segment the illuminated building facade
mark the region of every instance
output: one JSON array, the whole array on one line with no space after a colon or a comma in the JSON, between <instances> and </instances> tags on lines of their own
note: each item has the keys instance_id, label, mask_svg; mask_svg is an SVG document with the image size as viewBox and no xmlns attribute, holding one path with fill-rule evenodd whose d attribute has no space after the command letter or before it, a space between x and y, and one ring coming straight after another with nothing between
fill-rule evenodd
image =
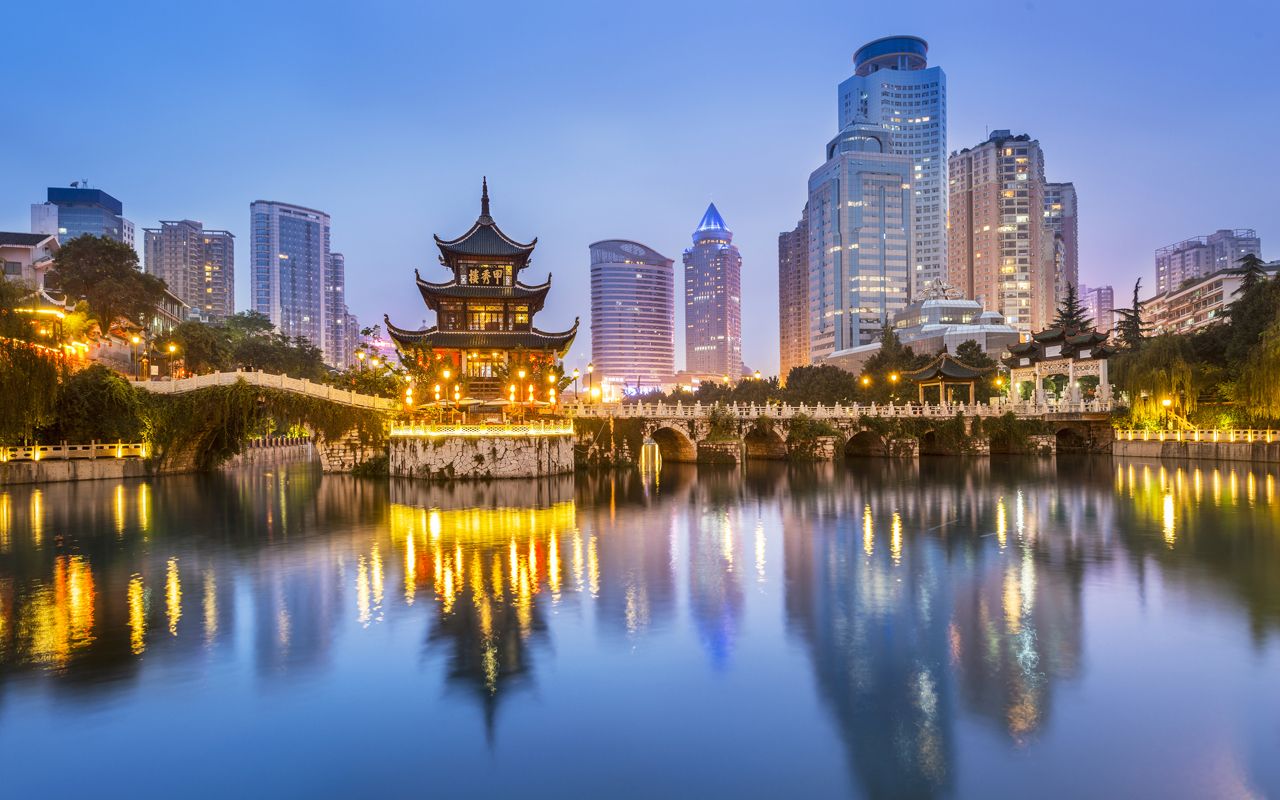
<instances>
[{"instance_id":1,"label":"illuminated building facade","mask_svg":"<svg viewBox=\"0 0 1280 800\"><path fill-rule=\"evenodd\" d=\"M218 321L234 314L234 235L227 231L204 229L201 222L190 220L160 221L160 228L144 228L144 265L147 272L164 280L168 288L199 316L208 321Z\"/></svg>"},{"instance_id":2,"label":"illuminated building facade","mask_svg":"<svg viewBox=\"0 0 1280 800\"><path fill-rule=\"evenodd\" d=\"M880 125L855 121L827 145L827 162L809 178L808 221L808 297L809 357L814 363L841 351L873 342L907 301L910 289L911 215L911 157L894 152L891 132Z\"/></svg>"},{"instance_id":3,"label":"illuminated building facade","mask_svg":"<svg viewBox=\"0 0 1280 800\"><path fill-rule=\"evenodd\" d=\"M841 131L855 122L878 124L893 132L889 152L910 157L913 201L911 287L912 297L919 297L930 284L946 278L947 266L948 175L946 128L946 76L940 67L928 67L926 41L915 36L896 36L879 39L862 46L854 54L855 74L839 85L839 124Z\"/></svg>"},{"instance_id":4,"label":"illuminated building facade","mask_svg":"<svg viewBox=\"0 0 1280 800\"><path fill-rule=\"evenodd\" d=\"M732 235L714 204L709 205L692 237L693 246L683 252L685 286L686 368L689 372L729 377L733 381L743 374L741 330L741 257L737 247L732 244Z\"/></svg>"},{"instance_id":5,"label":"illuminated building facade","mask_svg":"<svg viewBox=\"0 0 1280 800\"><path fill-rule=\"evenodd\" d=\"M1079 257L1077 199L1074 184L1069 182L1050 182L1045 184L1044 222L1053 238L1055 246L1055 303L1061 303L1065 298L1068 284L1079 288Z\"/></svg>"},{"instance_id":6,"label":"illuminated building facade","mask_svg":"<svg viewBox=\"0 0 1280 800\"><path fill-rule=\"evenodd\" d=\"M656 388L674 374L674 281L673 260L640 243L627 240L603 240L590 245L592 359L596 374L602 383L616 383L637 390Z\"/></svg>"},{"instance_id":7,"label":"illuminated building facade","mask_svg":"<svg viewBox=\"0 0 1280 800\"><path fill-rule=\"evenodd\" d=\"M779 325L779 377L784 383L791 369L810 363L809 342L809 232L808 209L807 204L799 222L794 230L778 234Z\"/></svg>"},{"instance_id":8,"label":"illuminated building facade","mask_svg":"<svg viewBox=\"0 0 1280 800\"><path fill-rule=\"evenodd\" d=\"M1236 268L1239 260L1248 255L1261 256L1260 239L1254 229L1223 229L1209 235L1190 239L1158 249L1155 253L1156 267L1156 292L1163 293L1175 290L1186 281L1200 279L1222 270Z\"/></svg>"},{"instance_id":9,"label":"illuminated building facade","mask_svg":"<svg viewBox=\"0 0 1280 800\"><path fill-rule=\"evenodd\" d=\"M48 187L46 203L31 205L31 229L33 233L43 233L57 236L61 245L83 234L113 239L134 247L134 224L123 216L123 206L120 200L101 190L88 188L87 184L77 182L68 187Z\"/></svg>"},{"instance_id":10,"label":"illuminated building facade","mask_svg":"<svg viewBox=\"0 0 1280 800\"><path fill-rule=\"evenodd\" d=\"M551 284L550 277L538 286L520 282L520 274L528 265L537 240L522 244L503 233L491 216L486 180L482 185L481 214L466 233L448 241L435 236L441 262L452 274L448 282L432 283L416 278L417 287L428 308L437 313L437 325L416 331L397 327L385 316L388 332L405 360L431 372L446 369L465 384L468 397L493 400L506 395L508 373L517 366L538 376L550 372L568 349L577 333L578 321L566 332L545 332L533 326L533 316L542 309ZM540 399L545 389L540 386L536 390ZM518 399L526 400L523 386Z\"/></svg>"},{"instance_id":11,"label":"illuminated building facade","mask_svg":"<svg viewBox=\"0 0 1280 800\"><path fill-rule=\"evenodd\" d=\"M330 253L330 216L324 212L279 202L258 200L251 204L251 297L253 310L266 315L281 334L290 337L302 337L324 350L327 362L332 353L326 345L326 323L325 275Z\"/></svg>"},{"instance_id":12,"label":"illuminated building facade","mask_svg":"<svg viewBox=\"0 0 1280 800\"><path fill-rule=\"evenodd\" d=\"M1007 130L996 130L984 143L952 154L949 164L950 185L948 282L967 297L979 300L987 310L998 312L1024 335L1046 328L1052 319L1056 302L1054 236L1044 221L1045 197L1044 160L1039 143L1025 134L1014 136Z\"/></svg>"}]
</instances>

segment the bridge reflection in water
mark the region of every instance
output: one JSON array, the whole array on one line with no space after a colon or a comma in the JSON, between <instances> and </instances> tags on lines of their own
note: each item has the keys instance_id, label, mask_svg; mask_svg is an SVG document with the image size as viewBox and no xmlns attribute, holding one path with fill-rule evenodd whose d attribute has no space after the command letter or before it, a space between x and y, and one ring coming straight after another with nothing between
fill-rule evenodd
<instances>
[{"instance_id":1,"label":"bridge reflection in water","mask_svg":"<svg viewBox=\"0 0 1280 800\"><path fill-rule=\"evenodd\" d=\"M148 481L0 488L0 719L14 703L52 720L98 696L115 702L114 729L138 736L184 675L198 674L212 703L244 691L286 694L303 678L323 704L355 690L370 696L360 718L378 725L405 716L404 697L452 724L420 734L414 747L450 747L498 775L532 769L544 739L563 741L603 718L627 721L620 729L589 728L606 743L631 735L742 764L731 777L687 767L692 788L821 790L837 779L866 797L968 795L983 778L979 763L1010 764L1086 746L1066 721L1053 737L1065 689L1084 698L1111 697L1108 670L1151 669L1139 651L1120 657L1090 643L1090 626L1140 625L1126 634L1163 642L1188 621L1181 605L1133 616L1171 591L1196 598L1244 634L1239 666L1215 679L1245 686L1277 663L1274 644L1280 624L1280 543L1274 470L1101 461L921 461L858 469L836 464L757 464L734 472L667 465L659 474L634 472L460 485L365 481L292 464ZM1169 696L1154 686L1140 713L1095 707L1096 720L1140 741L1164 741L1173 715L1223 708L1213 687ZM1168 769L1160 747L1133 747L1082 779L1094 791ZM1275 770L1244 755L1233 778L1254 786L1274 786ZM1212 791L1202 759L1169 777ZM324 732L297 725L290 736L323 751ZM238 740L214 719L206 749ZM530 757L483 754L506 738ZM1089 606L1129 611L1103 623L1085 613ZM8 749L45 746L36 727ZM43 711L30 699L36 686L59 700ZM750 709L754 736L724 708ZM401 701L379 705L383 682ZM487 732L467 740L468 717ZM588 691L594 711L568 699ZM657 793L661 774L637 779ZM1213 725L1180 736L1208 737ZM828 758L835 731L837 770ZM442 697L422 685L452 688Z\"/></svg>"}]
</instances>

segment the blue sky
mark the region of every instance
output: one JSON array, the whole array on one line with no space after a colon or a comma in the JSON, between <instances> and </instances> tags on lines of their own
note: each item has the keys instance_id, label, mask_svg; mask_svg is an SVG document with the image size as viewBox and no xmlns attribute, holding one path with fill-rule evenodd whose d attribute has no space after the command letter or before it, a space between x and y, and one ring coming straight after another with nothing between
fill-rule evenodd
<instances>
[{"instance_id":1,"label":"blue sky","mask_svg":"<svg viewBox=\"0 0 1280 800\"><path fill-rule=\"evenodd\" d=\"M1080 197L1081 273L1084 283L1114 283L1120 300L1137 276L1152 284L1154 248L1222 227L1255 227L1263 238L1263 257L1280 258L1279 69L1274 42L1280 12L1263 2L1026 2L984 7L973 3L588 3L232 2L216 3L23 3L5 12L13 31L3 73L10 118L0 141L5 176L0 229L24 231L45 187L83 178L119 197L138 227L185 216L237 234L237 307L247 307L249 202L277 199L323 209L333 216L333 247L347 256L349 306L364 322L380 321L384 312L408 328L431 316L412 289L412 270L440 280L431 233L454 236L466 229L477 213L480 175L489 175L495 218L512 237L540 240L529 280L553 271L556 282L539 326L559 330L581 314L583 329L568 359L573 367L589 359L588 244L601 238L635 238L678 260L709 200L717 202L744 258L744 354L748 364L771 373L777 366L776 235L794 225L804 201L806 181L836 127L836 84L851 73L854 48L879 36L910 32L930 41L930 61L949 75L949 149L975 145L996 127L1031 133L1044 146L1049 179L1075 181Z\"/></svg>"}]
</instances>

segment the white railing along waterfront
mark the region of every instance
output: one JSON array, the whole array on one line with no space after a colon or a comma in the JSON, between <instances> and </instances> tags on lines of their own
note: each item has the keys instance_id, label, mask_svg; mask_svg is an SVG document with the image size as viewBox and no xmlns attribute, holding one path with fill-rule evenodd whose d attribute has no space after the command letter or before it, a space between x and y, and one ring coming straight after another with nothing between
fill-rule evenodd
<instances>
[{"instance_id":1,"label":"white railing along waterfront","mask_svg":"<svg viewBox=\"0 0 1280 800\"><path fill-rule=\"evenodd\" d=\"M538 421L529 423L513 424L509 423L433 424L392 425L390 432L391 437L439 437L444 436L457 437L527 437L572 435L574 431L573 424L562 421Z\"/></svg>"},{"instance_id":2,"label":"white railing along waterfront","mask_svg":"<svg viewBox=\"0 0 1280 800\"><path fill-rule=\"evenodd\" d=\"M179 394L209 387L231 385L242 380L250 385L278 389L355 407L389 411L398 409L396 400L365 395L356 392L283 375L268 374L261 371L239 371L199 375L174 380L136 381L131 382L134 387L157 393L168 394Z\"/></svg>"},{"instance_id":3,"label":"white railing along waterfront","mask_svg":"<svg viewBox=\"0 0 1280 800\"><path fill-rule=\"evenodd\" d=\"M1269 443L1280 441L1280 431L1269 429L1220 429L1162 430L1144 430L1120 429L1115 432L1116 439L1124 441L1142 441L1213 442L1233 443L1240 442L1249 443L1258 442Z\"/></svg>"},{"instance_id":4,"label":"white railing along waterfront","mask_svg":"<svg viewBox=\"0 0 1280 800\"><path fill-rule=\"evenodd\" d=\"M960 414L972 417L996 417L1011 412L1023 417L1041 417L1053 414L1100 414L1110 412L1113 406L1108 400L1052 403L944 404L782 404L725 404L720 406L742 420L753 420L760 417L787 419L801 415L824 420L852 420L864 415L879 417L895 417L950 418ZM665 419L676 418L694 419L706 417L715 405L698 403L659 403L613 404L569 403L562 407L568 416Z\"/></svg>"},{"instance_id":5,"label":"white railing along waterfront","mask_svg":"<svg viewBox=\"0 0 1280 800\"><path fill-rule=\"evenodd\" d=\"M93 442L86 444L30 445L0 447L0 462L90 459L146 458L149 454L149 447L144 443L112 443Z\"/></svg>"}]
</instances>

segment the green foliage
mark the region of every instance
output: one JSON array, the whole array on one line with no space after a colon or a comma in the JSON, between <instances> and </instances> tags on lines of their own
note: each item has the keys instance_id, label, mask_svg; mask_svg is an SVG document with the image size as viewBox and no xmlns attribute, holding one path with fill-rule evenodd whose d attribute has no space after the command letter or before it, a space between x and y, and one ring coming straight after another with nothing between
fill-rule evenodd
<instances>
[{"instance_id":1,"label":"green foliage","mask_svg":"<svg viewBox=\"0 0 1280 800\"><path fill-rule=\"evenodd\" d=\"M839 436L839 431L833 426L824 420L817 420L805 414L796 414L790 421L788 443L809 443L820 437Z\"/></svg>"},{"instance_id":2,"label":"green foliage","mask_svg":"<svg viewBox=\"0 0 1280 800\"><path fill-rule=\"evenodd\" d=\"M1053 326L1076 330L1092 330L1095 322L1087 315L1086 310L1080 302L1076 285L1068 282L1065 298L1059 306L1055 317L1052 323Z\"/></svg>"},{"instance_id":3,"label":"green foliage","mask_svg":"<svg viewBox=\"0 0 1280 800\"><path fill-rule=\"evenodd\" d=\"M1199 397L1194 376L1195 357L1189 337L1166 334L1145 341L1139 349L1123 352L1114 359L1114 373L1116 384L1128 395L1130 412L1138 427L1146 427L1157 422L1170 421L1174 418L1186 418L1194 409ZM1162 402L1167 399L1170 403L1167 410Z\"/></svg>"},{"instance_id":4,"label":"green foliage","mask_svg":"<svg viewBox=\"0 0 1280 800\"><path fill-rule=\"evenodd\" d=\"M1250 352L1231 390L1232 397L1246 412L1245 416L1250 419L1280 419L1280 320L1275 320L1261 333L1259 342Z\"/></svg>"},{"instance_id":5,"label":"green foliage","mask_svg":"<svg viewBox=\"0 0 1280 800\"><path fill-rule=\"evenodd\" d=\"M52 420L58 385L65 371L65 362L61 355L30 342L34 329L30 317L14 312L32 289L20 283L0 279L0 444L11 444L31 441L39 427Z\"/></svg>"},{"instance_id":6,"label":"green foliage","mask_svg":"<svg viewBox=\"0 0 1280 800\"><path fill-rule=\"evenodd\" d=\"M356 477L365 477L369 478L384 477L389 475L389 454L380 454L352 467L351 474Z\"/></svg>"},{"instance_id":7,"label":"green foliage","mask_svg":"<svg viewBox=\"0 0 1280 800\"><path fill-rule=\"evenodd\" d=\"M824 404L849 403L855 401L858 391L857 376L836 366L823 364L794 367L788 374L785 392L785 401L796 404Z\"/></svg>"},{"instance_id":8,"label":"green foliage","mask_svg":"<svg viewBox=\"0 0 1280 800\"><path fill-rule=\"evenodd\" d=\"M1123 347L1129 350L1138 350L1149 334L1151 326L1144 318L1145 303L1140 300L1141 278L1135 282L1133 291L1132 304L1129 308L1121 308L1115 309L1115 313L1119 315L1120 320L1116 327L1117 341Z\"/></svg>"},{"instance_id":9,"label":"green foliage","mask_svg":"<svg viewBox=\"0 0 1280 800\"><path fill-rule=\"evenodd\" d=\"M183 359L188 372L200 374L222 371L230 368L232 347L231 341L226 331L197 321L186 321L177 326L168 340L178 344L178 351Z\"/></svg>"},{"instance_id":10,"label":"green foliage","mask_svg":"<svg viewBox=\"0 0 1280 800\"><path fill-rule=\"evenodd\" d=\"M115 240L86 234L63 243L46 278L46 284L59 289L72 298L84 298L102 330L106 331L121 318L144 327L148 324L163 296L165 285L162 280L139 270L137 255L131 246Z\"/></svg>"},{"instance_id":11,"label":"green foliage","mask_svg":"<svg viewBox=\"0 0 1280 800\"><path fill-rule=\"evenodd\" d=\"M708 419L709 431L707 441L724 441L736 439L738 435L738 420L735 414L723 406L715 405L708 412Z\"/></svg>"},{"instance_id":12,"label":"green foliage","mask_svg":"<svg viewBox=\"0 0 1280 800\"><path fill-rule=\"evenodd\" d=\"M92 441L114 441L137 442L142 432L141 403L138 393L117 373L101 365L93 365L71 375L58 389L53 424L41 434L41 440L48 442L88 443Z\"/></svg>"},{"instance_id":13,"label":"green foliage","mask_svg":"<svg viewBox=\"0 0 1280 800\"><path fill-rule=\"evenodd\" d=\"M1234 300L1229 307L1230 335L1227 341L1224 355L1228 364L1242 366L1252 361L1255 348L1259 347L1262 341L1263 332L1273 325L1280 313L1280 278L1267 279L1262 270L1251 264L1246 270Z\"/></svg>"},{"instance_id":14,"label":"green foliage","mask_svg":"<svg viewBox=\"0 0 1280 800\"><path fill-rule=\"evenodd\" d=\"M320 350L303 337L287 337L275 332L274 327L266 317L256 312L241 312L217 326L190 320L179 325L171 336L155 343L162 353L170 342L177 345L177 357L184 359L187 371L198 374L239 369L254 370L320 381L329 376Z\"/></svg>"},{"instance_id":15,"label":"green foliage","mask_svg":"<svg viewBox=\"0 0 1280 800\"><path fill-rule=\"evenodd\" d=\"M1021 418L1010 412L1001 416L988 419L981 428L989 439L992 452L1003 453L1022 453L1031 451L1030 436L1048 433L1048 426L1043 421Z\"/></svg>"},{"instance_id":16,"label":"green foliage","mask_svg":"<svg viewBox=\"0 0 1280 800\"><path fill-rule=\"evenodd\" d=\"M869 379L865 385L859 381L859 400L865 402L886 403L911 397L914 390L912 384L902 377L904 373L921 368L932 360L932 356L925 354L916 354L911 347L902 345L894 330L887 326L883 330L880 350L867 360L861 376Z\"/></svg>"}]
</instances>

